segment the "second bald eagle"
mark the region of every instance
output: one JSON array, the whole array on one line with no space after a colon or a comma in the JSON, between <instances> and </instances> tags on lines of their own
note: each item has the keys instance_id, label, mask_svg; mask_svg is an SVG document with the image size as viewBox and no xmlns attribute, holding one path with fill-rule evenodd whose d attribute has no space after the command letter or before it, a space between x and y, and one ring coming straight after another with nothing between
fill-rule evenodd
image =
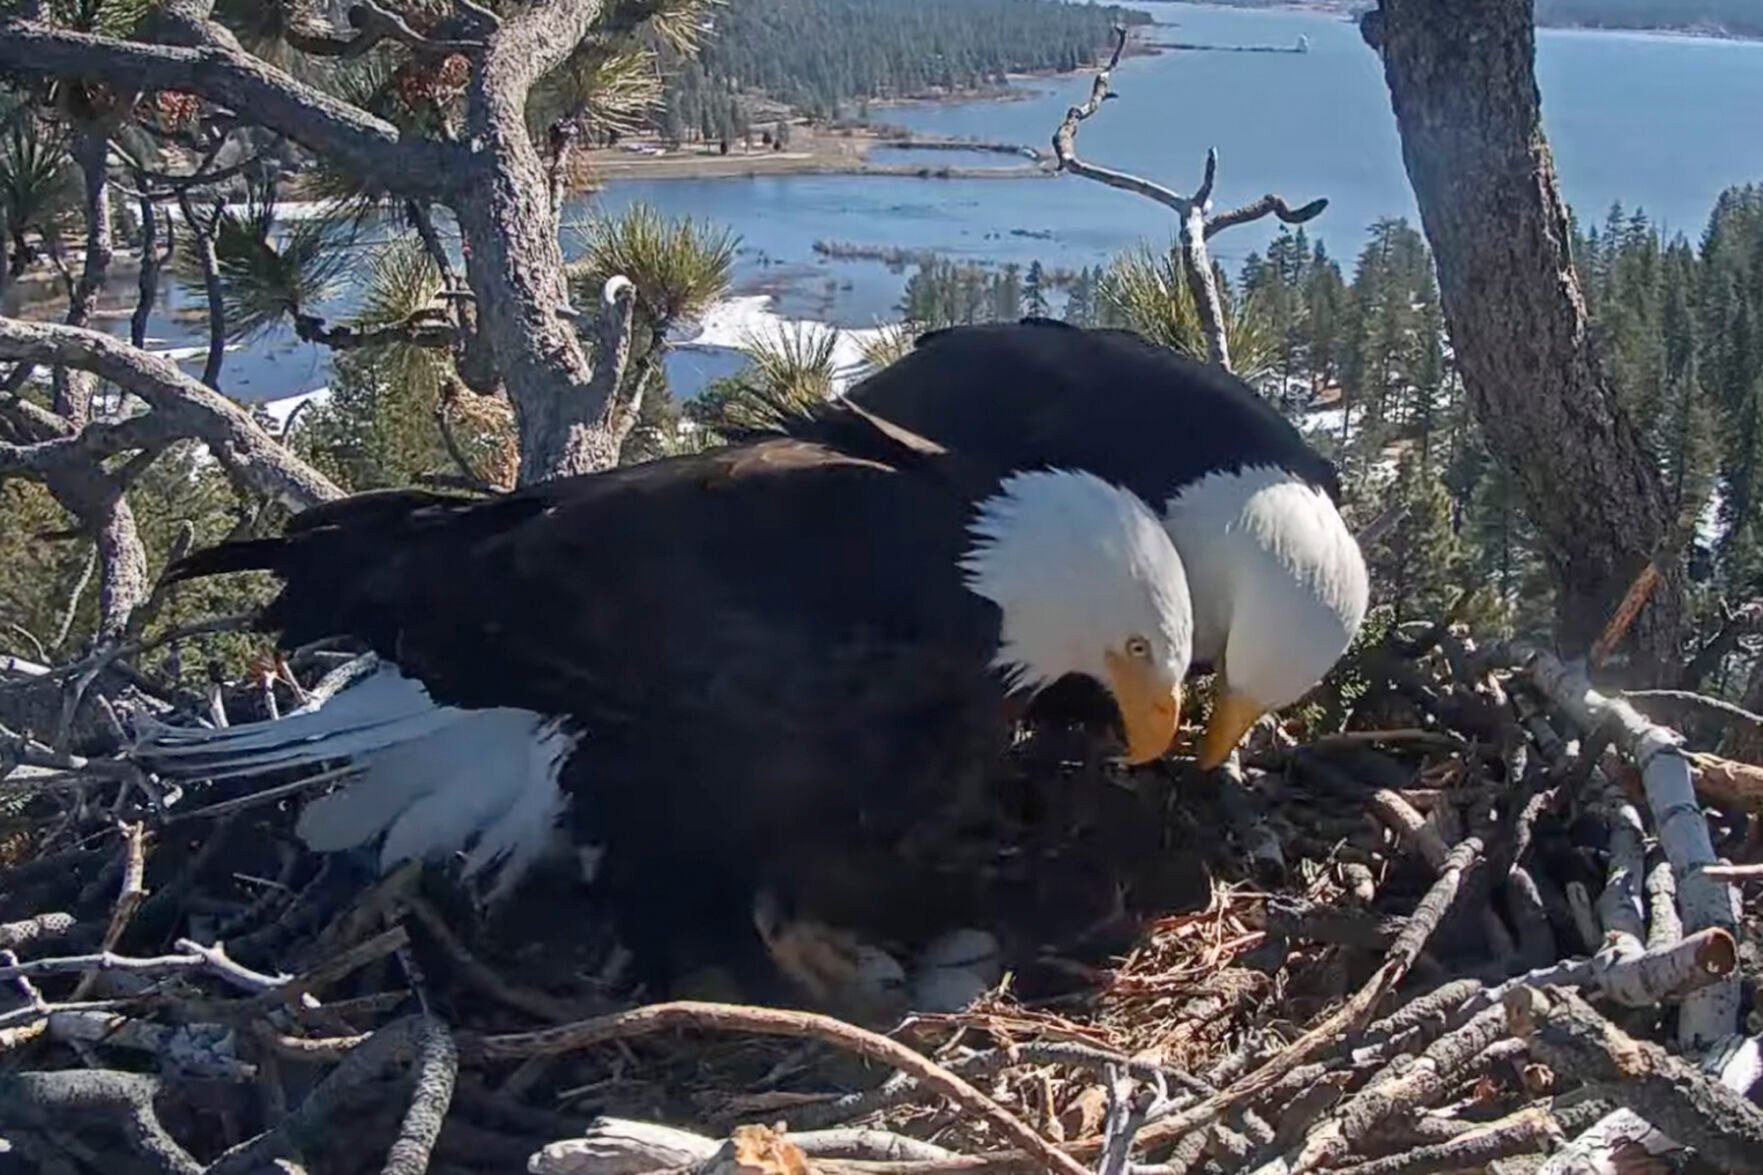
<instances>
[{"instance_id":1,"label":"second bald eagle","mask_svg":"<svg viewBox=\"0 0 1763 1175\"><path fill-rule=\"evenodd\" d=\"M1185 565L1194 609L1193 668L1217 674L1214 708L1198 752L1202 767L1217 767L1260 716L1296 702L1325 676L1353 641L1368 606L1368 575L1361 551L1337 509L1339 486L1335 470L1267 400L1234 375L1120 330L1080 329L1045 318L1019 322L955 327L925 334L911 353L848 390L847 400L971 459L1017 470L1045 465L1085 470L1132 492L1157 510ZM837 411L809 412L782 427L804 438L840 425Z\"/></svg>"}]
</instances>

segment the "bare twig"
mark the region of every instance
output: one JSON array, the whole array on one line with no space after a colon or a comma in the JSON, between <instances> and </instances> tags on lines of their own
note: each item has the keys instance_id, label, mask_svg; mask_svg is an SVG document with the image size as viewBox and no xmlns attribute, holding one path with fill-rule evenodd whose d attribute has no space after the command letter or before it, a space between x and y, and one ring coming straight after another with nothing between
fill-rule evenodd
<instances>
[{"instance_id":1,"label":"bare twig","mask_svg":"<svg viewBox=\"0 0 1763 1175\"><path fill-rule=\"evenodd\" d=\"M1008 1138L1049 1168L1072 1175L1089 1175L1072 1157L1058 1151L1006 1109L954 1074L890 1039L822 1015L763 1008L681 1001L639 1008L575 1024L530 1033L483 1037L470 1042L465 1051L490 1059L511 1059L570 1051L612 1041L681 1028L747 1032L822 1040L902 1070L964 1108L996 1123Z\"/></svg>"},{"instance_id":2,"label":"bare twig","mask_svg":"<svg viewBox=\"0 0 1763 1175\"><path fill-rule=\"evenodd\" d=\"M180 945L189 948L182 954L140 958L104 953L76 956L42 958L0 967L0 982L25 977L93 972L124 973L152 977L207 971L245 991L258 993L281 989L288 981L255 973L227 957L219 948L199 948L185 940L180 940Z\"/></svg>"},{"instance_id":3,"label":"bare twig","mask_svg":"<svg viewBox=\"0 0 1763 1175\"><path fill-rule=\"evenodd\" d=\"M1648 709L1648 703L1659 703L1693 712L1699 712L1718 718L1727 723L1738 723L1763 732L1763 716L1721 699L1685 690L1652 689L1623 691L1620 695L1621 699L1641 702L1640 709Z\"/></svg>"}]
</instances>

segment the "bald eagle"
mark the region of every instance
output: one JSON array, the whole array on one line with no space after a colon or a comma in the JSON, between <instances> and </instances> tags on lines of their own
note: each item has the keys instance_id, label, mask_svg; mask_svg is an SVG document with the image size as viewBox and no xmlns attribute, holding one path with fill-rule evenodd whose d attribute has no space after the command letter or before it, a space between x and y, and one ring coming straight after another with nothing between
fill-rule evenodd
<instances>
[{"instance_id":1,"label":"bald eagle","mask_svg":"<svg viewBox=\"0 0 1763 1175\"><path fill-rule=\"evenodd\" d=\"M1197 756L1203 769L1219 765L1261 715L1296 702L1326 675L1354 639L1368 606L1368 575L1361 551L1337 509L1340 491L1336 470L1275 407L1240 378L1122 330L1081 328L1033 317L1022 322L953 327L924 334L909 354L850 388L844 399L967 458L1008 470L1050 466L1086 470L1132 492L1155 508L1180 553L1190 584L1194 614L1194 670L1216 673L1215 703ZM841 417L837 404L806 410L780 424L783 433L809 439Z\"/></svg>"},{"instance_id":2,"label":"bald eagle","mask_svg":"<svg viewBox=\"0 0 1763 1175\"><path fill-rule=\"evenodd\" d=\"M663 989L683 971L715 963L761 992L779 964L806 994L845 977L787 965L754 921L761 897L784 902L831 857L895 836L983 777L1008 746L1011 717L1049 683L1077 674L1098 680L1117 704L1129 761L1153 760L1172 743L1191 646L1191 613L1181 561L1157 519L1137 497L1082 470L1043 469L999 476L854 410L843 415L842 445L781 438L552 481L482 500L409 490L365 494L306 510L279 537L229 543L191 555L169 572L173 580L253 569L274 572L283 586L257 622L288 646L352 636L379 657L379 669L321 706L282 719L214 730L151 725L138 739L138 758L164 777L220 780L341 762L354 778L304 806L296 829L313 850L376 848L379 868L463 852L463 875L494 899L506 895L561 828L596 860L592 880L644 980Z\"/></svg>"}]
</instances>

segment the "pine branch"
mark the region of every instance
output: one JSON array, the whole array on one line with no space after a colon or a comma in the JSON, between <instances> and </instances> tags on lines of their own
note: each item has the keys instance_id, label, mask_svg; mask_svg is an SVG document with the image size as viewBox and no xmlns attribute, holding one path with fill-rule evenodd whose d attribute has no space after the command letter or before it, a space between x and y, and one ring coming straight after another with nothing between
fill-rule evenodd
<instances>
[{"instance_id":1,"label":"pine branch","mask_svg":"<svg viewBox=\"0 0 1763 1175\"><path fill-rule=\"evenodd\" d=\"M439 195L463 181L469 170L458 167L458 147L405 137L397 127L300 81L245 52L226 31L206 21L178 19L179 33L194 46L149 44L61 29L33 20L14 18L0 21L0 70L18 74L47 75L74 80L101 78L114 87L192 92L280 133L318 154L342 163L366 182L412 197Z\"/></svg>"},{"instance_id":2,"label":"pine branch","mask_svg":"<svg viewBox=\"0 0 1763 1175\"><path fill-rule=\"evenodd\" d=\"M298 510L342 495L339 488L267 436L241 407L191 378L171 360L143 352L101 332L0 318L0 358L44 364L59 364L88 371L123 388L147 402L151 410L146 416L91 425L66 443L88 455L98 448L116 452L182 437L202 440L239 483ZM39 467L45 454L16 451L5 456Z\"/></svg>"}]
</instances>

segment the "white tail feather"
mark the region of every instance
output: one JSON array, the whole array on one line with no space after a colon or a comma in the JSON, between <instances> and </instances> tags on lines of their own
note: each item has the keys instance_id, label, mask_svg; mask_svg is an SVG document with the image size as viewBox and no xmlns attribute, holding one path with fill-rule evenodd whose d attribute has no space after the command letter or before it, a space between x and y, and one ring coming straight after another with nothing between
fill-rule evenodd
<instances>
[{"instance_id":1,"label":"white tail feather","mask_svg":"<svg viewBox=\"0 0 1763 1175\"><path fill-rule=\"evenodd\" d=\"M578 738L554 720L527 710L508 708L468 710L436 705L420 683L388 664L321 705L275 720L221 729L175 728L151 723L137 743L136 755L151 771L172 778L239 778L345 760L357 774L339 789L307 804L295 829L313 851L334 852L361 846L384 834L378 865L383 873L406 860L432 858L467 849L464 876L473 877L496 866L491 901L506 894L530 866L551 847L553 829L565 803L557 775Z\"/></svg>"}]
</instances>

